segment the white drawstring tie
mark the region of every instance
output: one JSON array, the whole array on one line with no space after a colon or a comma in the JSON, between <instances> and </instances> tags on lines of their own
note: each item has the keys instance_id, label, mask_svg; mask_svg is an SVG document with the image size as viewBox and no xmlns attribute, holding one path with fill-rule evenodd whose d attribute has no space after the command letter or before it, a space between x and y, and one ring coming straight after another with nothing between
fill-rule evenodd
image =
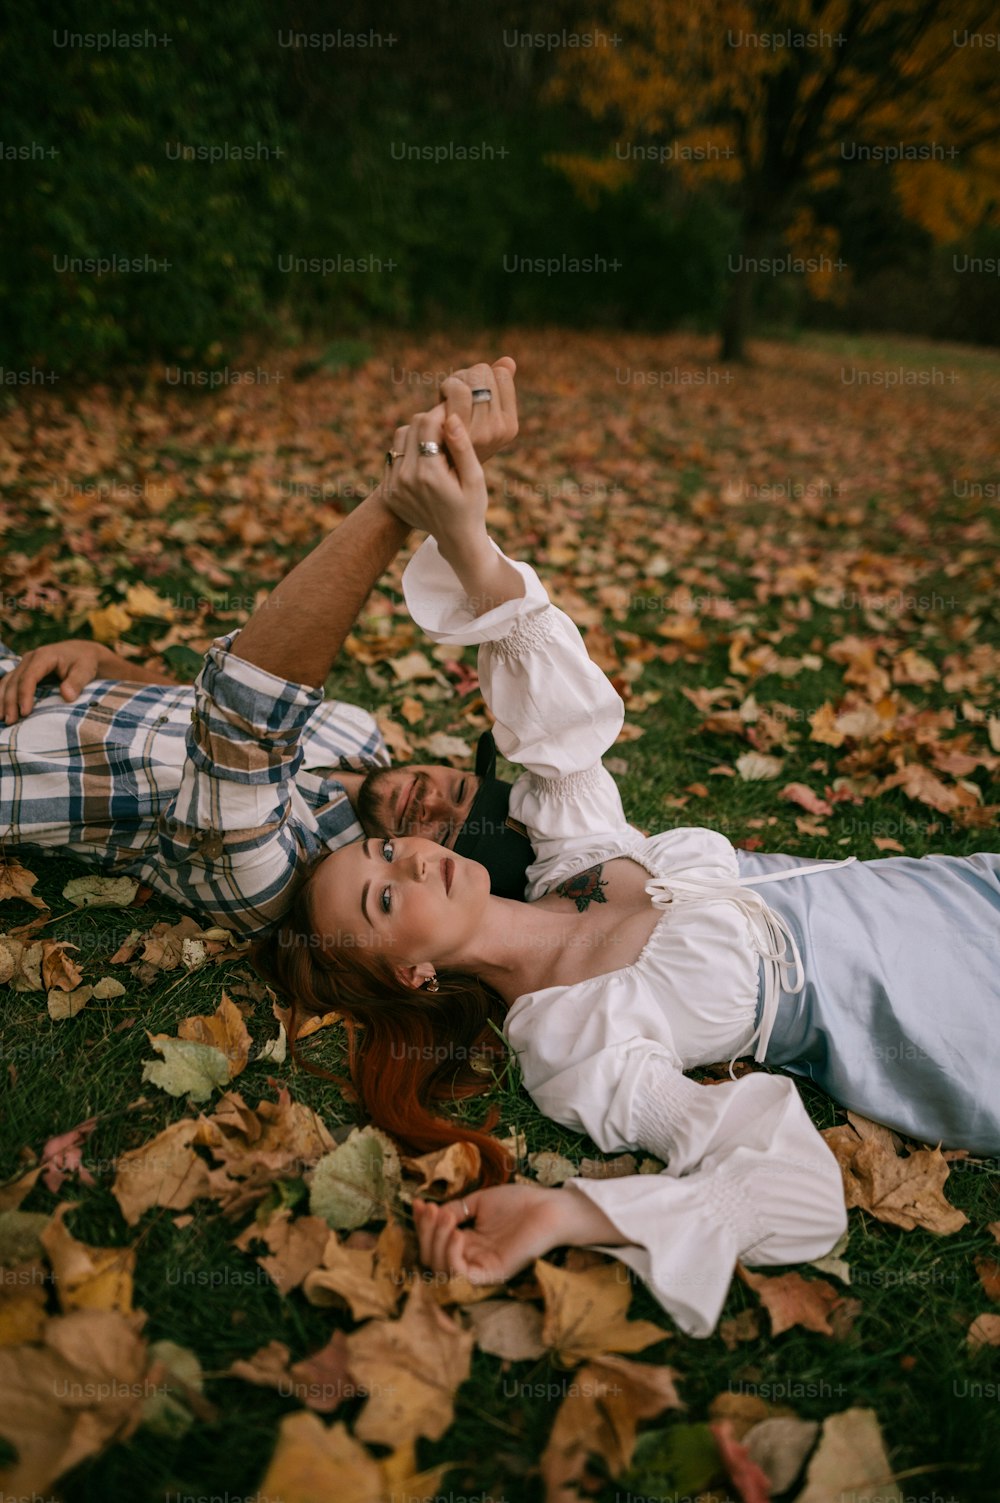
<instances>
[{"instance_id":1,"label":"white drawstring tie","mask_svg":"<svg viewBox=\"0 0 1000 1503\"><path fill-rule=\"evenodd\" d=\"M804 975L800 953L793 934L785 921L766 904L759 893L743 890L750 886L836 868L857 861L856 855L841 860L791 868L765 875L738 878L659 876L646 884L645 890L655 906L662 909L675 902L708 898L732 901L745 916L751 928L753 949L764 959L764 996L760 1022L741 1052L745 1054L757 1039L754 1061L763 1062L776 1017L781 990L796 995L804 986ZM736 1080L733 1064L739 1055L734 1055L729 1064L729 1075Z\"/></svg>"}]
</instances>

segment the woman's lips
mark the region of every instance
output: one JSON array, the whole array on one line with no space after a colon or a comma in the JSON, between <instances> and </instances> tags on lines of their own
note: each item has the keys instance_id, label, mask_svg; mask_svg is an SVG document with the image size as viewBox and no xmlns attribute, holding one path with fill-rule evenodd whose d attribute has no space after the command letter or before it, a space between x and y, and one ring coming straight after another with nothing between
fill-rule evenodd
<instances>
[{"instance_id":1,"label":"woman's lips","mask_svg":"<svg viewBox=\"0 0 1000 1503\"><path fill-rule=\"evenodd\" d=\"M446 894L450 894L454 870L454 861L450 858L444 858L442 862L443 878Z\"/></svg>"}]
</instances>

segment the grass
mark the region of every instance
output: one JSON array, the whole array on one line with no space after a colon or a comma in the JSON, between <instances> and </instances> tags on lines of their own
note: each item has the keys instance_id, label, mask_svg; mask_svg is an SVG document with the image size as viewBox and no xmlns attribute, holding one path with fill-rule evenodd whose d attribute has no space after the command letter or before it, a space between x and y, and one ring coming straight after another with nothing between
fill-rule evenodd
<instances>
[{"instance_id":1,"label":"grass","mask_svg":"<svg viewBox=\"0 0 1000 1503\"><path fill-rule=\"evenodd\" d=\"M781 654L801 655L851 634L876 632L862 607L813 604L809 616L795 620L786 594L754 595L761 566L772 583L777 553L816 558L839 580L838 558L885 559L910 571L913 590L948 601L888 622L889 640L942 660L977 643L997 645L997 610L981 559L968 559L970 524L995 541L988 504L957 495L948 478L969 461L963 433L927 427L923 394L901 397L891 452L910 454L923 477L918 501L910 472L894 473L879 448L878 405L837 410L837 430L802 460L795 435L777 420L766 432L754 429L756 403L799 403L810 422L810 383L835 383L842 356L899 364L904 342L823 335L765 348L759 393L748 383L719 412L676 398L633 410L636 441L588 463L610 481L622 461L655 449L684 481L658 488L631 478L626 505L599 501L558 518L599 556L604 534L677 559L677 526L701 529L683 562L718 582L690 588L727 596L755 637L782 627ZM256 1263L229 1245L237 1231L206 1202L195 1202L193 1222L178 1230L170 1212L151 1210L130 1233L110 1192L115 1160L190 1110L141 1081L147 1031L174 1034L182 1017L216 1009L221 984L238 993L253 980L244 961L140 985L108 961L127 930L180 915L157 897L140 911L76 913L60 893L81 867L63 854L27 855L56 919L44 934L76 943L88 982L112 972L128 983L126 997L89 1006L72 1021L49 1020L41 993L1 993L0 1059L6 1074L0 1179L20 1172L23 1152L91 1117L100 1119L83 1155L97 1185L67 1184L58 1196L37 1185L24 1209L50 1212L62 1198L80 1202L68 1219L73 1235L98 1247L139 1242L135 1303L150 1315L144 1335L192 1347L210 1376L270 1340L286 1341L296 1359L324 1344L340 1315L279 1294ZM971 1221L951 1238L898 1231L854 1210L847 1252L861 1311L849 1338L839 1343L798 1329L727 1350L718 1335L701 1342L678 1335L643 1356L678 1368L687 1413L664 1418L664 1426L702 1422L719 1393L756 1393L816 1420L854 1406L875 1408L907 1503L986 1503L994 1498L1000 1427L995 1350L969 1355L965 1337L970 1320L990 1307L976 1274L975 1257L997 1252L984 1223L1000 1218L1000 1164L981 1160L954 1166L947 1193ZM708 824L737 841L814 857L878 857L877 836L898 840L909 854L968 854L996 844L992 831L963 829L896 790L858 805L838 804L818 836L797 829L798 810L775 795L786 780L821 788L835 776L839 751L801 739L789 750L781 783L747 783L709 771L746 748L727 737L698 733L703 717L679 690L720 684L728 673L728 619L710 623L708 648L674 662L650 661L636 687L663 696L633 720L646 734L615 747L625 807L639 827ZM252 1495L267 1467L279 1419L297 1405L272 1391L212 1375L206 1389L220 1416L174 1440L140 1430L131 1441L77 1467L59 1486L68 1503L153 1502L169 1495ZM530 1384L567 1384L573 1377L545 1362L504 1365L477 1352L446 1437L419 1445L419 1464L454 1463L441 1492L453 1502L462 1494L538 1503L543 1493L536 1469L559 1401L533 1397ZM751 438L774 475L809 474L815 453L851 439L870 446L868 460L830 516L748 499L728 508L704 503L722 475L752 464ZM541 1117L511 1072L490 1096L462 1106L456 1115L479 1121L492 1099L501 1105L501 1132L523 1130L530 1149L601 1158L594 1144ZM537 451L575 420L609 423L616 413L596 380L562 406L526 389L522 443ZM766 676L751 685L760 702L793 705L799 719L845 692L841 666L824 657L822 666L789 679ZM334 1128L360 1119L334 1087L288 1065L272 1071ZM516 510L503 535L514 552L520 527L555 597L574 569L548 562L549 539L536 514ZM987 663L981 689L949 693L939 681L901 691L918 704L943 709L964 696L997 713ZM647 365L698 356L702 343L627 338L627 357ZM347 659L327 684L327 694L372 704L374 688L359 664ZM579 585L587 599L606 579L625 578L639 595L658 586L626 571L624 549ZM19 649L66 635L65 625L38 614L15 638ZM1000 380L1000 356L964 350L954 357L988 386ZM614 626L661 645L658 613L639 609ZM832 1101L799 1081L810 1115L821 1128L843 1119ZM59 532L23 521L7 541L31 554ZM236 1083L250 1104L272 1093L267 1067L251 1068ZM336 1029L309 1046L313 1059L335 1069L343 1059ZM646 1288L635 1280L631 1315L670 1324ZM594 357L595 340L562 334L567 369ZM248 1026L257 1041L274 1031L268 1003L260 999ZM431 706L421 732L453 726L457 706ZM967 385L946 395L947 408L969 399L968 421L978 420L981 396ZM951 359L952 350L906 343L906 362ZM757 1304L738 1280L729 1291L724 1317ZM544 369L555 342L527 334L522 342ZM663 804L695 780L710 789L680 809ZM998 789L981 767L972 775L987 803L998 801ZM0 919L7 929L35 914L11 901ZM608 1481L599 1503L625 1502L627 1485ZM196 463L183 444L165 436L178 462ZM362 1403L351 1399L336 1414L350 1425ZM900 528L901 517L929 522L922 534ZM572 474L572 457L560 451L552 470ZM956 630L959 617L976 619L971 639ZM432 349L422 357L430 368L448 357ZM241 442L219 456L254 453ZM640 399L610 388L619 403Z\"/></svg>"}]
</instances>

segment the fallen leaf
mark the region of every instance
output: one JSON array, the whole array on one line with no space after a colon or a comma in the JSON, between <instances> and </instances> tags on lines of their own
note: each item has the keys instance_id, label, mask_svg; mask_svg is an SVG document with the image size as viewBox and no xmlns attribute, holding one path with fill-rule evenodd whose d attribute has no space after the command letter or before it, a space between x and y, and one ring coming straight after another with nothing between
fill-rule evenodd
<instances>
[{"instance_id":1,"label":"fallen leaf","mask_svg":"<svg viewBox=\"0 0 1000 1503\"><path fill-rule=\"evenodd\" d=\"M391 1445L414 1442L420 1435L432 1440L439 1439L454 1421L454 1392L469 1375L474 1338L472 1332L462 1330L436 1303L422 1279L412 1283L402 1315L398 1320L372 1320L347 1337L351 1369L370 1396L354 1426L355 1434L364 1442Z\"/></svg>"},{"instance_id":2,"label":"fallen leaf","mask_svg":"<svg viewBox=\"0 0 1000 1503\"><path fill-rule=\"evenodd\" d=\"M475 1335L476 1345L482 1351L509 1361L529 1361L544 1356L547 1349L541 1337L542 1323L542 1312L534 1305L507 1299L496 1299L462 1307Z\"/></svg>"},{"instance_id":3,"label":"fallen leaf","mask_svg":"<svg viewBox=\"0 0 1000 1503\"><path fill-rule=\"evenodd\" d=\"M869 1503L904 1503L899 1488L891 1479L893 1470L886 1452L876 1413L873 1409L853 1408L838 1414L829 1415L823 1422L819 1443L809 1463L805 1484L795 1503L832 1503L845 1495Z\"/></svg>"},{"instance_id":4,"label":"fallen leaf","mask_svg":"<svg viewBox=\"0 0 1000 1503\"><path fill-rule=\"evenodd\" d=\"M229 1061L219 1049L211 1045L167 1036L150 1034L147 1029L147 1036L152 1047L162 1055L162 1059L143 1062L142 1080L150 1082L175 1097L187 1095L195 1102L207 1101L215 1089L225 1085L230 1077Z\"/></svg>"},{"instance_id":5,"label":"fallen leaf","mask_svg":"<svg viewBox=\"0 0 1000 1503\"><path fill-rule=\"evenodd\" d=\"M329 1231L320 1262L303 1279L303 1292L311 1304L324 1306L347 1302L355 1320L360 1321L373 1316L384 1318L394 1313L403 1289L404 1279L401 1266L403 1237L399 1223L388 1221L373 1248L353 1248L342 1244L335 1231Z\"/></svg>"},{"instance_id":6,"label":"fallen leaf","mask_svg":"<svg viewBox=\"0 0 1000 1503\"><path fill-rule=\"evenodd\" d=\"M316 1164L310 1175L310 1211L336 1228L349 1229L362 1226L378 1217L385 1218L398 1197L401 1180L401 1167L397 1150L389 1137L374 1127L354 1128L348 1138Z\"/></svg>"},{"instance_id":7,"label":"fallen leaf","mask_svg":"<svg viewBox=\"0 0 1000 1503\"><path fill-rule=\"evenodd\" d=\"M768 1418L759 1422L744 1435L744 1444L748 1455L766 1475L772 1492L778 1495L786 1492L798 1478L807 1457L814 1445L820 1428L817 1422L785 1415Z\"/></svg>"},{"instance_id":8,"label":"fallen leaf","mask_svg":"<svg viewBox=\"0 0 1000 1503\"><path fill-rule=\"evenodd\" d=\"M112 1440L126 1441L140 1424L147 1359L146 1346L138 1332L144 1317L137 1313L129 1317L116 1310L83 1309L49 1319L41 1343L0 1348L0 1435L17 1447L18 1460L3 1469L2 1480L7 1494L48 1494L53 1483L71 1468L100 1453Z\"/></svg>"},{"instance_id":9,"label":"fallen leaf","mask_svg":"<svg viewBox=\"0 0 1000 1503\"><path fill-rule=\"evenodd\" d=\"M885 1222L910 1230L918 1226L942 1235L950 1235L967 1223L968 1217L944 1198L943 1187L949 1173L948 1165L939 1149L919 1149L907 1156L898 1156L893 1149L877 1137L862 1138L852 1125L823 1130L822 1135L840 1163L847 1207L858 1206Z\"/></svg>"},{"instance_id":10,"label":"fallen leaf","mask_svg":"<svg viewBox=\"0 0 1000 1503\"><path fill-rule=\"evenodd\" d=\"M228 1062L229 1078L235 1077L246 1067L252 1040L242 1015L224 990L215 1014L186 1017L178 1026L178 1038L209 1046L220 1052ZM205 1097L194 1097L199 1100Z\"/></svg>"},{"instance_id":11,"label":"fallen leaf","mask_svg":"<svg viewBox=\"0 0 1000 1503\"><path fill-rule=\"evenodd\" d=\"M29 871L16 859L8 858L0 861L0 902L16 899L26 902L35 908L47 909L48 905L40 898L33 895L32 891L38 880L37 876Z\"/></svg>"},{"instance_id":12,"label":"fallen leaf","mask_svg":"<svg viewBox=\"0 0 1000 1503\"><path fill-rule=\"evenodd\" d=\"M481 1171L481 1155L476 1145L465 1142L457 1142L419 1157L402 1159L402 1167L419 1175L422 1181L417 1188L418 1193L429 1191L439 1198L446 1199L456 1196L478 1179Z\"/></svg>"},{"instance_id":13,"label":"fallen leaf","mask_svg":"<svg viewBox=\"0 0 1000 1503\"><path fill-rule=\"evenodd\" d=\"M968 1343L971 1348L975 1348L986 1345L995 1346L1000 1346L1000 1314L985 1313L980 1315L971 1323L967 1336Z\"/></svg>"},{"instance_id":14,"label":"fallen leaf","mask_svg":"<svg viewBox=\"0 0 1000 1503\"><path fill-rule=\"evenodd\" d=\"M743 1282L756 1292L771 1319L771 1335L776 1336L797 1325L824 1335L834 1336L834 1330L830 1323L830 1314L842 1297L833 1285L822 1279L807 1280L794 1271L776 1277L753 1273L739 1265L737 1271Z\"/></svg>"},{"instance_id":15,"label":"fallen leaf","mask_svg":"<svg viewBox=\"0 0 1000 1503\"><path fill-rule=\"evenodd\" d=\"M673 1334L648 1321L628 1321L627 1313L632 1297L632 1283L621 1277L617 1263L604 1262L579 1273L569 1272L538 1258L533 1270L543 1291L545 1306L542 1339L561 1363L568 1366L613 1352L636 1352Z\"/></svg>"},{"instance_id":16,"label":"fallen leaf","mask_svg":"<svg viewBox=\"0 0 1000 1503\"><path fill-rule=\"evenodd\" d=\"M632 1461L638 1421L659 1415L666 1409L685 1408L676 1391L677 1372L670 1367L645 1364L608 1354L579 1369L556 1415L540 1464L548 1501L579 1497L575 1484L582 1482L589 1457L599 1457L613 1477L619 1477Z\"/></svg>"},{"instance_id":17,"label":"fallen leaf","mask_svg":"<svg viewBox=\"0 0 1000 1503\"><path fill-rule=\"evenodd\" d=\"M50 989L47 995L47 1011L52 1020L61 1020L74 1017L83 1009L94 994L94 988L90 985L81 985L70 991L57 989Z\"/></svg>"},{"instance_id":18,"label":"fallen leaf","mask_svg":"<svg viewBox=\"0 0 1000 1503\"><path fill-rule=\"evenodd\" d=\"M57 1207L53 1219L40 1236L51 1266L60 1306L64 1313L80 1308L121 1311L125 1315L131 1313L136 1252L135 1247L113 1248L97 1248L88 1246L74 1238L65 1227L65 1217L75 1205L64 1202Z\"/></svg>"},{"instance_id":19,"label":"fallen leaf","mask_svg":"<svg viewBox=\"0 0 1000 1503\"><path fill-rule=\"evenodd\" d=\"M131 904L139 888L139 881L132 877L83 876L68 880L62 891L62 896L78 907L103 907L126 908Z\"/></svg>"},{"instance_id":20,"label":"fallen leaf","mask_svg":"<svg viewBox=\"0 0 1000 1503\"><path fill-rule=\"evenodd\" d=\"M41 1151L43 1183L53 1193L57 1192L65 1179L72 1174L78 1175L81 1183L90 1186L95 1185L95 1180L82 1163L83 1140L96 1128L98 1119L94 1117L63 1134L56 1135L48 1140Z\"/></svg>"},{"instance_id":21,"label":"fallen leaf","mask_svg":"<svg viewBox=\"0 0 1000 1503\"><path fill-rule=\"evenodd\" d=\"M306 1275L321 1263L324 1249L332 1234L326 1221L314 1216L292 1218L291 1210L285 1207L277 1211L263 1227L252 1221L234 1241L234 1245L244 1251L249 1251L253 1240L265 1241L270 1253L258 1256L257 1262L271 1277L281 1295L285 1296L301 1284Z\"/></svg>"}]
</instances>

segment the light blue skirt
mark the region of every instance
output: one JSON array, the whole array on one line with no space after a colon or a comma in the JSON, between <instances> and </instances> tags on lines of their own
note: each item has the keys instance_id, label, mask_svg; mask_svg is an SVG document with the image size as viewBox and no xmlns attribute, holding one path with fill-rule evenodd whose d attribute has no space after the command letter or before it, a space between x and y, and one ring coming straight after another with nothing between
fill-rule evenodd
<instances>
[{"instance_id":1,"label":"light blue skirt","mask_svg":"<svg viewBox=\"0 0 1000 1503\"><path fill-rule=\"evenodd\" d=\"M797 995L782 991L765 1062L811 1080L842 1105L924 1143L1000 1156L1000 854L979 853L964 857L937 855L861 861L789 880L750 885L789 926L800 951L806 983ZM737 850L741 879L815 863L815 859Z\"/></svg>"}]
</instances>

